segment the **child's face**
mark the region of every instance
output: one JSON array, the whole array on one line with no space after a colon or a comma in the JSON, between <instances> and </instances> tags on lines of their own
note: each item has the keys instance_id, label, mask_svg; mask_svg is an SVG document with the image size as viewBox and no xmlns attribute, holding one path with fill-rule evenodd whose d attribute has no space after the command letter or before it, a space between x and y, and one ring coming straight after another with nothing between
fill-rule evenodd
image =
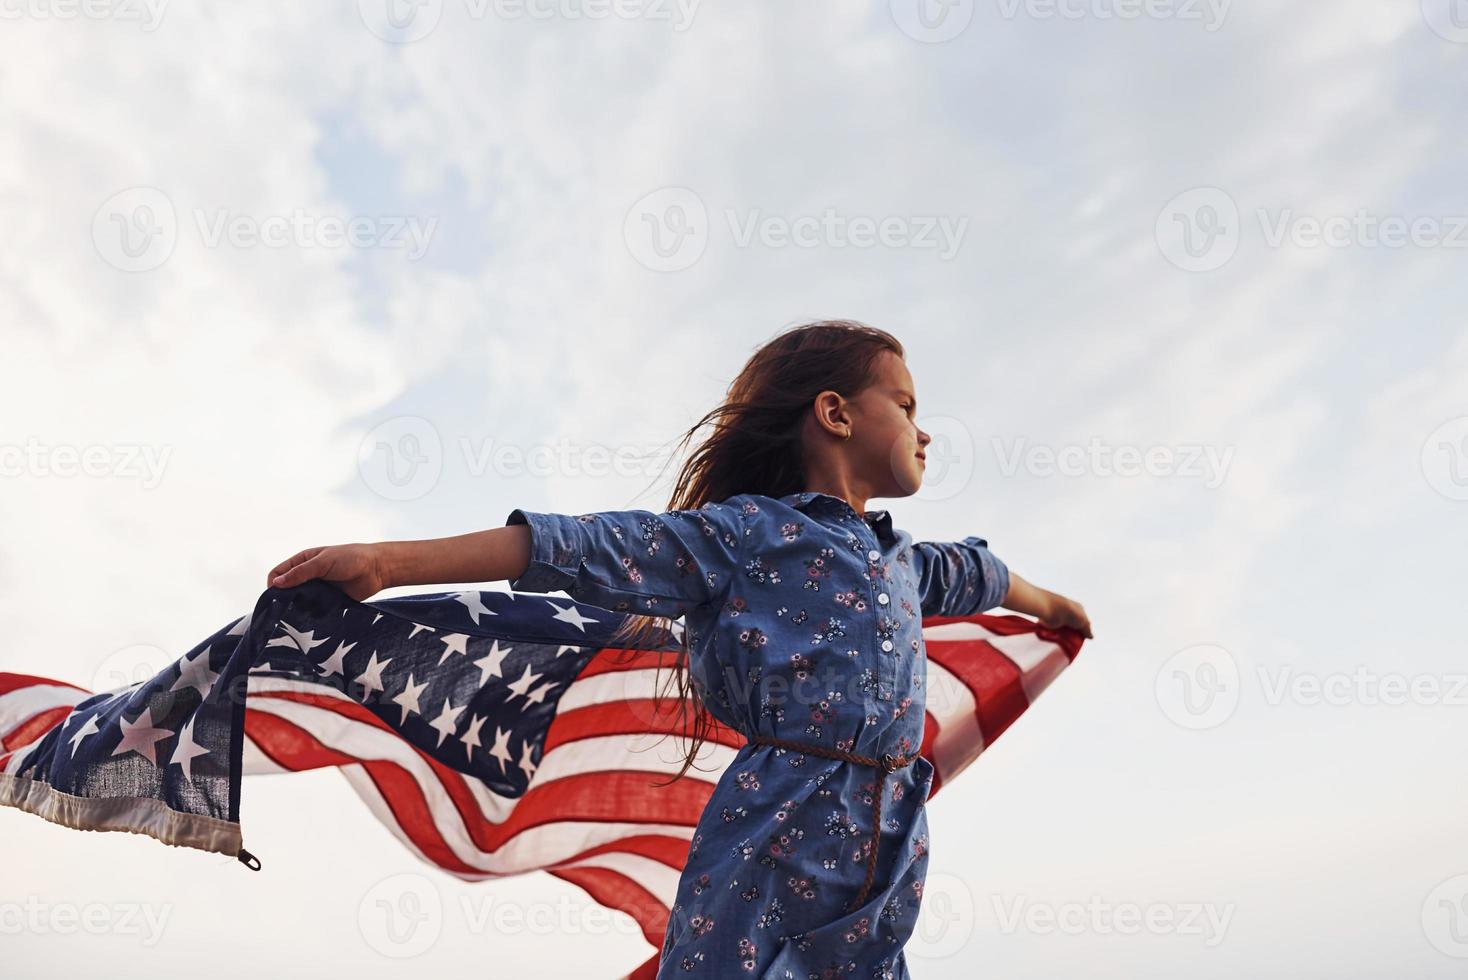
<instances>
[{"instance_id":1,"label":"child's face","mask_svg":"<svg viewBox=\"0 0 1468 980\"><path fill-rule=\"evenodd\" d=\"M846 447L857 469L871 486L870 497L898 497L913 494L920 488L925 465L924 450L932 438L915 423L916 399L914 383L903 359L889 351L884 351L875 365L873 383L849 401L852 418L852 435Z\"/></svg>"}]
</instances>

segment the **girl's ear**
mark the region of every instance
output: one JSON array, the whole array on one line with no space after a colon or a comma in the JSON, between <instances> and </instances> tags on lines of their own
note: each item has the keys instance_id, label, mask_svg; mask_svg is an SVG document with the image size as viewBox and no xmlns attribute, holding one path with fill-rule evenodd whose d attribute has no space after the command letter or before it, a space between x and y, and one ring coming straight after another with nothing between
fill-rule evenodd
<instances>
[{"instance_id":1,"label":"girl's ear","mask_svg":"<svg viewBox=\"0 0 1468 980\"><path fill-rule=\"evenodd\" d=\"M819 393L813 401L813 411L818 424L826 431L835 436L842 438L849 437L851 432L851 419L845 398L835 391L827 390Z\"/></svg>"}]
</instances>

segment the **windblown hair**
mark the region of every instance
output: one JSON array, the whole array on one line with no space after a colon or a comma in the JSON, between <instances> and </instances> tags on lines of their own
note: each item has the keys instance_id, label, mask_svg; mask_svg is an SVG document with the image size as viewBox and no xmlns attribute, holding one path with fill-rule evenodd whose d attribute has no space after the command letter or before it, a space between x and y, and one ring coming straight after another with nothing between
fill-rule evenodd
<instances>
[{"instance_id":1,"label":"windblown hair","mask_svg":"<svg viewBox=\"0 0 1468 980\"><path fill-rule=\"evenodd\" d=\"M677 445L684 448L705 426L711 431L681 467L667 510L695 509L745 492L778 497L807 489L802 426L816 396L826 389L851 398L874 382L874 364L884 350L905 357L901 343L889 332L851 320L812 321L786 330L757 349L728 388L726 399L683 434ZM673 671L677 686L677 714L684 736L691 738L681 770L663 786L686 774L715 724L689 675L690 641L685 627ZM665 618L633 614L609 640L608 646L645 649L666 644L669 633ZM655 713L662 718L663 686L654 696Z\"/></svg>"}]
</instances>

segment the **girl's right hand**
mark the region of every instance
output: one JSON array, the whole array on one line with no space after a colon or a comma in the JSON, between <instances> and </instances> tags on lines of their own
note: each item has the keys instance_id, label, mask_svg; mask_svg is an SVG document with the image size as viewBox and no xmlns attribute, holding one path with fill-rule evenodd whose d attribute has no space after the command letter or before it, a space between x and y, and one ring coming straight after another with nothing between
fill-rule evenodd
<instances>
[{"instance_id":1,"label":"girl's right hand","mask_svg":"<svg viewBox=\"0 0 1468 980\"><path fill-rule=\"evenodd\" d=\"M267 587L289 588L318 578L335 584L353 600L362 601L388 587L380 550L373 544L348 544L309 548L301 551L277 565L267 574Z\"/></svg>"},{"instance_id":2,"label":"girl's right hand","mask_svg":"<svg viewBox=\"0 0 1468 980\"><path fill-rule=\"evenodd\" d=\"M1092 628L1088 617L1082 605L1064 596L1056 594L1046 615L1037 617L1044 626L1054 628L1062 627L1076 629L1088 639L1093 638Z\"/></svg>"}]
</instances>

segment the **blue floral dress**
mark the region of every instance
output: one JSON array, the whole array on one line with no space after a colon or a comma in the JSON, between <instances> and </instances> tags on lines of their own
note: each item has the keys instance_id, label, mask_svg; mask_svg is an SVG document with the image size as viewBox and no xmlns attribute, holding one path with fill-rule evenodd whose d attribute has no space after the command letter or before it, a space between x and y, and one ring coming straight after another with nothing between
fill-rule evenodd
<instances>
[{"instance_id":1,"label":"blue floral dress","mask_svg":"<svg viewBox=\"0 0 1468 980\"><path fill-rule=\"evenodd\" d=\"M683 619L691 649L690 677L713 717L748 736L774 737L870 756L914 754L922 744L925 717L923 616L970 615L999 605L1008 591L1009 571L978 536L951 542L914 542L883 509L859 514L843 498L807 490L779 498L745 493L695 509L663 512L634 510L568 515L512 510L506 525L528 524L532 532L532 562L511 588L535 592L560 591L601 608ZM925 806L934 770L924 757L890 773L866 765L754 742L742 746L720 778L694 832L663 943L658 978L907 978L903 946L913 930L922 897L929 847ZM874 879L861 906L852 907L863 891L872 846L877 848ZM879 832L873 836L874 795L884 791Z\"/></svg>"}]
</instances>

